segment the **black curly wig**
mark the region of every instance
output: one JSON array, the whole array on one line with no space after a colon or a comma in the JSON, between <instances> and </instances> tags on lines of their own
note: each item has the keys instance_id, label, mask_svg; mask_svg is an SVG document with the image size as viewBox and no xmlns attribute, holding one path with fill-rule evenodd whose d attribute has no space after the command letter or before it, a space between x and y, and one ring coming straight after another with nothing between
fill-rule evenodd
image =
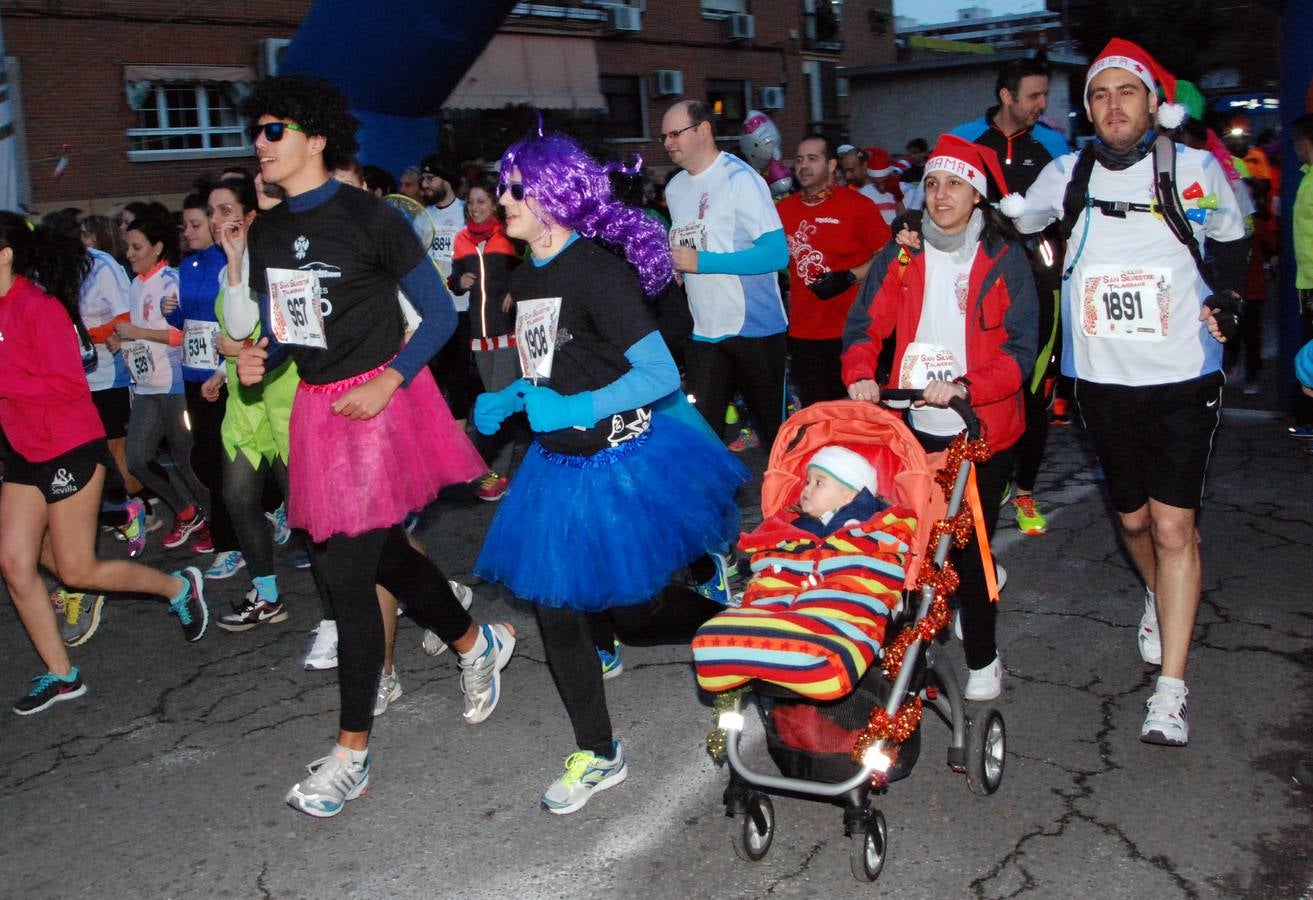
<instances>
[{"instance_id":1,"label":"black curly wig","mask_svg":"<svg viewBox=\"0 0 1313 900\"><path fill-rule=\"evenodd\" d=\"M353 159L358 149L355 133L360 123L350 112L347 99L339 89L324 79L301 75L285 75L263 79L255 83L251 92L241 103L241 112L253 125L261 116L268 115L297 122L308 136L323 136L326 141L323 158L327 170L343 167Z\"/></svg>"}]
</instances>

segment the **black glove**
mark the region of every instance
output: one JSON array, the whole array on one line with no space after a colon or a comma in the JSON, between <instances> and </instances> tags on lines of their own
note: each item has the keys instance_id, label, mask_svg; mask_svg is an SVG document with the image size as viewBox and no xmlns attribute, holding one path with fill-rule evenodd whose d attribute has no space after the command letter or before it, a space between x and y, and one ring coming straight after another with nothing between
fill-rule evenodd
<instances>
[{"instance_id":1,"label":"black glove","mask_svg":"<svg viewBox=\"0 0 1313 900\"><path fill-rule=\"evenodd\" d=\"M1233 291L1221 295L1215 294L1209 296L1203 306L1212 310L1219 330L1225 340L1232 340L1238 329L1244 306L1243 302Z\"/></svg>"},{"instance_id":2,"label":"black glove","mask_svg":"<svg viewBox=\"0 0 1313 900\"><path fill-rule=\"evenodd\" d=\"M850 270L831 271L815 281L808 284L808 288L821 300L829 300L843 293L856 283L856 278Z\"/></svg>"}]
</instances>

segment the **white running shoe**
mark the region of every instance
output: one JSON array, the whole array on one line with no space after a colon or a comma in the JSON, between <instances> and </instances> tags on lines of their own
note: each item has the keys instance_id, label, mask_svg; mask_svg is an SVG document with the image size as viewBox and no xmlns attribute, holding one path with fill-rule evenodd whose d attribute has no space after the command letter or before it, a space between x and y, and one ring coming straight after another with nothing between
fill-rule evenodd
<instances>
[{"instance_id":1,"label":"white running shoe","mask_svg":"<svg viewBox=\"0 0 1313 900\"><path fill-rule=\"evenodd\" d=\"M609 760L587 751L577 751L565 759L565 773L545 791L540 799L540 804L551 813L562 815L571 813L580 809L586 804L594 793L617 785L627 778L627 768L620 743L613 740L613 754Z\"/></svg>"},{"instance_id":2,"label":"white running shoe","mask_svg":"<svg viewBox=\"0 0 1313 900\"><path fill-rule=\"evenodd\" d=\"M348 760L346 751L338 747L333 753L308 765L309 777L294 785L286 796L286 801L294 807L312 816L323 818L332 817L339 813L347 801L357 799L368 790L371 757L367 754L363 762L353 763Z\"/></svg>"},{"instance_id":3,"label":"white running shoe","mask_svg":"<svg viewBox=\"0 0 1313 900\"><path fill-rule=\"evenodd\" d=\"M1001 682L1003 671L1000 658L996 655L993 661L985 667L980 669L970 669L963 695L965 699L978 702L993 700L1001 694Z\"/></svg>"},{"instance_id":4,"label":"white running shoe","mask_svg":"<svg viewBox=\"0 0 1313 900\"><path fill-rule=\"evenodd\" d=\"M499 700L501 671L508 663L513 653L516 641L514 634L503 623L480 625L489 646L484 654L470 664L460 661L460 684L464 699L463 717L468 724L477 724L487 719L493 712Z\"/></svg>"},{"instance_id":5,"label":"white running shoe","mask_svg":"<svg viewBox=\"0 0 1313 900\"><path fill-rule=\"evenodd\" d=\"M1138 631L1137 640L1140 654L1144 662L1151 665L1161 665L1162 659L1161 639L1156 611L1156 598L1152 593L1146 590L1144 601L1145 605Z\"/></svg>"},{"instance_id":6,"label":"white running shoe","mask_svg":"<svg viewBox=\"0 0 1313 900\"><path fill-rule=\"evenodd\" d=\"M421 648L427 655L436 657L448 649L448 645L435 633L425 628L421 643ZM468 610L472 604L474 593L470 587L450 579L448 582L453 592L463 608Z\"/></svg>"},{"instance_id":7,"label":"white running shoe","mask_svg":"<svg viewBox=\"0 0 1313 900\"><path fill-rule=\"evenodd\" d=\"M377 717L382 715L388 709L389 705L399 699L403 693L395 665L391 672L383 672L380 678L373 715Z\"/></svg>"},{"instance_id":8,"label":"white running shoe","mask_svg":"<svg viewBox=\"0 0 1313 900\"><path fill-rule=\"evenodd\" d=\"M338 631L336 622L331 620L321 620L313 631L315 638L303 663L305 670L327 670L337 668Z\"/></svg>"},{"instance_id":9,"label":"white running shoe","mask_svg":"<svg viewBox=\"0 0 1313 900\"><path fill-rule=\"evenodd\" d=\"M1151 744L1180 747L1188 744L1188 727L1186 713L1188 690L1184 685L1165 685L1161 676L1156 684L1154 692L1146 703L1148 711L1141 730L1140 741Z\"/></svg>"},{"instance_id":10,"label":"white running shoe","mask_svg":"<svg viewBox=\"0 0 1313 900\"><path fill-rule=\"evenodd\" d=\"M215 556L211 566L204 572L204 577L209 580L221 580L229 578L236 574L241 569L247 566L241 551L222 551Z\"/></svg>"}]
</instances>

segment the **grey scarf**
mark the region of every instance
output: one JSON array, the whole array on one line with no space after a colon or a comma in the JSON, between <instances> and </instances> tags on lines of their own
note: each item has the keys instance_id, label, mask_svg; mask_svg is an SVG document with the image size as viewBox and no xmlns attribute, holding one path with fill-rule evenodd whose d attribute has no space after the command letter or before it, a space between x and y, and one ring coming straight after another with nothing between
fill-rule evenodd
<instances>
[{"instance_id":1,"label":"grey scarf","mask_svg":"<svg viewBox=\"0 0 1313 900\"><path fill-rule=\"evenodd\" d=\"M922 233L925 240L939 251L948 254L955 265L962 265L971 259L975 252L983 226L983 212L978 208L973 211L965 229L955 234L945 234L927 214L922 222Z\"/></svg>"}]
</instances>

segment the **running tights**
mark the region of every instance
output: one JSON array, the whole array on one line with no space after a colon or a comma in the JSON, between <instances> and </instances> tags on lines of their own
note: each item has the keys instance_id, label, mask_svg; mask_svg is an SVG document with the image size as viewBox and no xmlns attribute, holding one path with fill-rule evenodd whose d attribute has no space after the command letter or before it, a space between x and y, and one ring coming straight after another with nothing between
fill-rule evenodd
<instances>
[{"instance_id":1,"label":"running tights","mask_svg":"<svg viewBox=\"0 0 1313 900\"><path fill-rule=\"evenodd\" d=\"M466 633L473 621L453 593L443 572L429 559L411 547L401 526L372 530L356 536L334 535L324 542L311 544L312 563L327 589L338 622L340 729L351 732L370 731L377 688L384 659L384 630L375 585L384 587L404 605L409 616L451 645ZM598 668L594 653L594 669Z\"/></svg>"},{"instance_id":2,"label":"running tights","mask_svg":"<svg viewBox=\"0 0 1313 900\"><path fill-rule=\"evenodd\" d=\"M787 338L784 333L754 338L734 337L715 342L691 341L686 352L686 383L698 409L716 434L723 434L726 408L737 390L743 394L753 424L757 429L763 447L768 451L782 422Z\"/></svg>"}]
</instances>

